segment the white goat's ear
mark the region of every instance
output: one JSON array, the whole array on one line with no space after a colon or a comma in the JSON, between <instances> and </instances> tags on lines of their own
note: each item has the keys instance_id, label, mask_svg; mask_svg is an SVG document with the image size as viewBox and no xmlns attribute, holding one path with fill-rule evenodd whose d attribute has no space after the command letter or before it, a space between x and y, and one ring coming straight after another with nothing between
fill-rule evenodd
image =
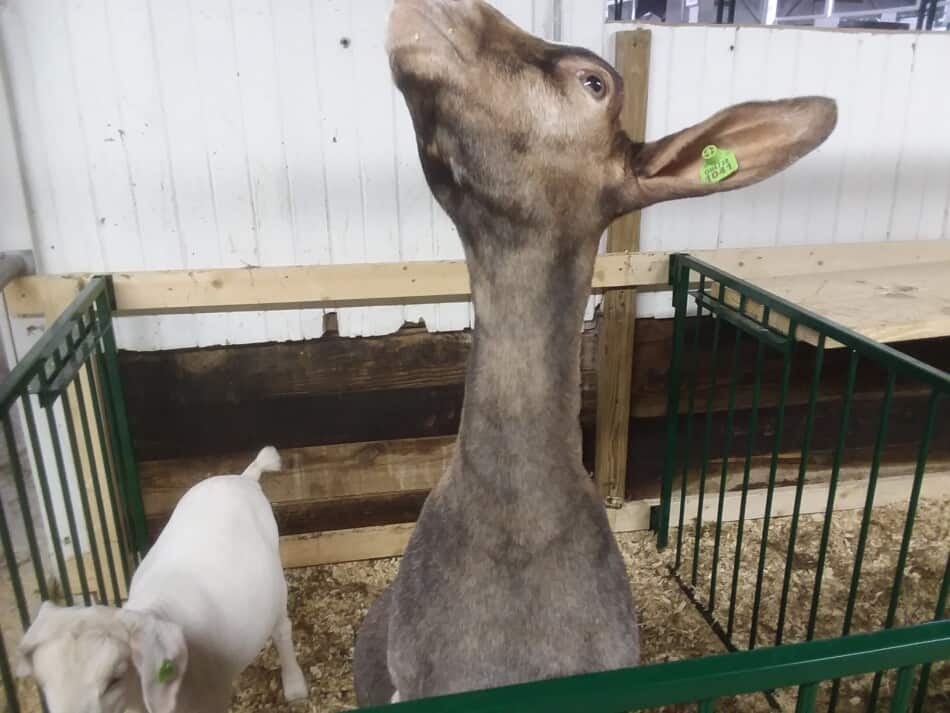
<instances>
[{"instance_id":1,"label":"white goat's ear","mask_svg":"<svg viewBox=\"0 0 950 713\"><path fill-rule=\"evenodd\" d=\"M130 646L133 663L139 675L144 701L149 713L172 713L176 705L179 689L187 667L187 647L181 628L176 624L143 614L135 614L130 617Z\"/></svg>"},{"instance_id":2,"label":"white goat's ear","mask_svg":"<svg viewBox=\"0 0 950 713\"><path fill-rule=\"evenodd\" d=\"M710 194L750 186L781 171L823 143L837 125L837 106L833 100L823 97L802 97L778 101L745 103L727 108L699 124L654 142L632 145L626 160L624 185L620 192L619 208L622 213L664 201Z\"/></svg>"},{"instance_id":3,"label":"white goat's ear","mask_svg":"<svg viewBox=\"0 0 950 713\"><path fill-rule=\"evenodd\" d=\"M33 676L32 656L37 648L51 639L59 632L59 624L61 620L58 615L62 610L51 602L43 601L32 623L25 633L23 638L17 649L15 668L15 676L22 678Z\"/></svg>"}]
</instances>

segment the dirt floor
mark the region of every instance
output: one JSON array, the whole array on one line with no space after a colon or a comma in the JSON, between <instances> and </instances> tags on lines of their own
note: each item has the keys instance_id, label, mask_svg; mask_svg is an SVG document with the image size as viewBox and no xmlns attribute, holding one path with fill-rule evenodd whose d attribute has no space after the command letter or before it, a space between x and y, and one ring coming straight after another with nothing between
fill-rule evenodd
<instances>
[{"instance_id":1,"label":"dirt floor","mask_svg":"<svg viewBox=\"0 0 950 713\"><path fill-rule=\"evenodd\" d=\"M291 616L299 659L312 688L311 702L293 707L283 702L276 653L269 647L238 681L232 713L318 713L354 708L351 660L355 633L370 603L395 576L398 559L303 569L289 572ZM643 663L654 663L724 653L726 649L668 571L673 552L658 554L653 534L643 532L618 537L640 611ZM921 503L896 625L933 618L937 591L946 564L950 537L950 497ZM874 510L854 617L854 632L878 629L883 624L893 582L894 565L903 529L905 507L891 506ZM861 511L835 514L816 632L819 637L839 635L861 521ZM806 629L823 516L804 517L799 528L786 624L786 641L800 641ZM766 645L774 641L791 520L773 521L766 549L758 643ZM755 588L755 574L761 542L761 524L746 524L736 597L735 640L747 641ZM727 622L737 525L727 524L722 529L716 617ZM925 712L932 713L950 712L950 664L934 667ZM869 678L843 680L838 710L847 713L866 710ZM708 527L703 534L695 597L706 602L714 530ZM758 695L720 702L715 710L740 713L776 710L764 696ZM783 711L794 711L795 691L778 691L773 700ZM692 532L684 536L685 559L681 570L688 581L691 568ZM22 684L25 713L37 711L31 684ZM893 676L884 678L879 706L883 710L893 687ZM819 692L819 703L827 701L827 687ZM668 710L696 710L692 705Z\"/></svg>"}]
</instances>

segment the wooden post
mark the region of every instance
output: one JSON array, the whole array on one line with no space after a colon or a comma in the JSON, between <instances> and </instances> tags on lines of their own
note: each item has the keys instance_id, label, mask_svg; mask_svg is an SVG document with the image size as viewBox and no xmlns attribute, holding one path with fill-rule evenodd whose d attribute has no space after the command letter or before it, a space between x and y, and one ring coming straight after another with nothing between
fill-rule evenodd
<instances>
[{"instance_id":1,"label":"wooden post","mask_svg":"<svg viewBox=\"0 0 950 713\"><path fill-rule=\"evenodd\" d=\"M628 445L628 435L636 314L636 289L606 291L603 298L598 369L598 390L595 479L609 507L621 507L624 501ZM621 116L622 126L633 141L644 141L645 133L651 39L650 30L640 29L618 33L616 37L616 66L625 82L625 102ZM607 246L608 252L638 251L640 235L640 215L639 210L616 221L609 228Z\"/></svg>"}]
</instances>

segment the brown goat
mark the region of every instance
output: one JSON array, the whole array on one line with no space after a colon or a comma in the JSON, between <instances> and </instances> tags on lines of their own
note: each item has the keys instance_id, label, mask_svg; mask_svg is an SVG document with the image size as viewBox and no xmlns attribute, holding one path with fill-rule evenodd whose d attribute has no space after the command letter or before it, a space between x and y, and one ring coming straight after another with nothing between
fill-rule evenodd
<instances>
[{"instance_id":1,"label":"brown goat","mask_svg":"<svg viewBox=\"0 0 950 713\"><path fill-rule=\"evenodd\" d=\"M393 585L373 605L358 635L355 658L357 698L363 706L636 665L639 658L638 623L624 566L601 500L581 462L579 353L581 326L600 234L616 217L658 202L743 187L777 173L822 143L836 124L836 105L827 98L803 98L730 107L698 125L650 144L633 143L618 124L624 94L620 76L590 51L548 43L523 32L482 0L396 0L390 20L388 46L393 74L411 112L424 171L433 193L457 226L466 250L476 315L476 328L457 447L447 472L427 500ZM716 145L735 153L739 171L719 182L700 181L705 146Z\"/></svg>"}]
</instances>

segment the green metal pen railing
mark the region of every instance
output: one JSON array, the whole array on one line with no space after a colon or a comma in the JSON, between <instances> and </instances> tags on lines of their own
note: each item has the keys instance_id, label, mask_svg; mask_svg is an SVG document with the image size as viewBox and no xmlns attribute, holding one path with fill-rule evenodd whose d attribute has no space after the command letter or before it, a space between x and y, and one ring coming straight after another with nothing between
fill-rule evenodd
<instances>
[{"instance_id":1,"label":"green metal pen railing","mask_svg":"<svg viewBox=\"0 0 950 713\"><path fill-rule=\"evenodd\" d=\"M660 664L422 700L365 710L369 713L387 711L411 713L572 713L584 712L621 713L670 707L702 713L716 710L716 702L770 690L795 689L793 702L796 713L811 713L817 710L817 694L820 682L882 671L895 671L897 680L888 708L891 713L905 713L912 702L913 684L917 669L931 662L950 659L950 621L939 621L906 628L684 661Z\"/></svg>"},{"instance_id":2,"label":"green metal pen railing","mask_svg":"<svg viewBox=\"0 0 950 713\"><path fill-rule=\"evenodd\" d=\"M0 418L17 508L0 503L0 543L21 630L17 631L5 619L0 642L0 670L8 712L19 713L20 704L9 658L41 600L59 600L65 604L121 604L132 573L147 544L144 512L119 375L112 316L112 298L109 278L95 277L88 284L0 385Z\"/></svg>"},{"instance_id":3,"label":"green metal pen railing","mask_svg":"<svg viewBox=\"0 0 950 713\"><path fill-rule=\"evenodd\" d=\"M913 473L899 547L889 555L893 573L877 628L894 628L907 574L915 523L930 450L939 428L941 444L950 442L950 375L894 349L876 342L688 255L675 255L670 262L675 312L673 353L669 381L665 471L655 524L660 548L673 545L672 572L728 647L735 650L790 642L789 622L793 613L802 623L800 640L812 640L833 621L844 638L854 630L878 487L892 428L898 391L915 395L909 408L923 417L914 421L916 449L906 471ZM822 588L826 583L835 507L842 482L843 464L853 433L858 380L873 371L882 388L860 395L862 415L876 413L863 505L849 572L846 601L827 601ZM820 436L831 448L832 456L821 533L813 564L798 566L803 500L812 460L814 440ZM746 540L752 529L748 516L754 443L762 438L765 362L774 366L767 476L764 482L764 508L753 532L760 539L750 558ZM780 459L787 462L792 451L797 459L790 518L783 525L782 538L776 537L774 517ZM917 544L947 557L942 584L933 582L936 619L944 617L950 566L950 541ZM797 415L800 444L787 443L793 370L806 386ZM732 553L726 553L724 507L729 495L739 495ZM837 426L816 434L817 413L839 410ZM741 388L746 395L744 444L737 433L737 393ZM750 611L743 611L738 597L740 582L754 582ZM867 699L867 711L876 710L883 674L875 674ZM845 379L841 389L826 367L833 347ZM925 667L917 686L921 692L913 710L921 712L930 669ZM830 686L829 710L837 709L839 682ZM724 404L726 416L713 425L714 402ZM701 389L706 389L703 413L695 412ZM715 519L709 517L708 499L715 498ZM728 362L722 345L732 342L732 355ZM690 287L697 314L689 317ZM721 460L716 473L710 472L715 453ZM767 617L766 602L778 605ZM747 625L739 632L740 615ZM700 465L689 462L699 454Z\"/></svg>"}]
</instances>

